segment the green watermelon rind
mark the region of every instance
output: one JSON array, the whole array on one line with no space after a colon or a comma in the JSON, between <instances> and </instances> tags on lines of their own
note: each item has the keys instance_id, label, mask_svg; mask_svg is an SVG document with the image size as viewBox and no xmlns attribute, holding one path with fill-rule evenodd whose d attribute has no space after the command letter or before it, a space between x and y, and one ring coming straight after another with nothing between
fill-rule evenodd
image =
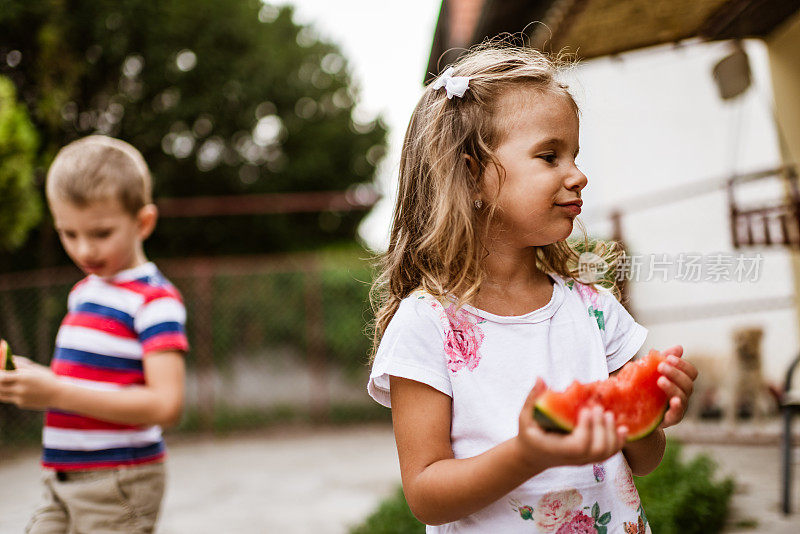
<instances>
[{"instance_id":1,"label":"green watermelon rind","mask_svg":"<svg viewBox=\"0 0 800 534\"><path fill-rule=\"evenodd\" d=\"M534 410L534 419L544 430L565 434L571 433L575 428L572 424L559 418L553 414L548 413L547 409L543 405L536 404ZM645 438L654 432L662 422L670 404L667 401L665 407L651 425L646 426L645 429L637 434L627 435L626 442L630 443Z\"/></svg>"},{"instance_id":2,"label":"green watermelon rind","mask_svg":"<svg viewBox=\"0 0 800 534\"><path fill-rule=\"evenodd\" d=\"M658 427L662 422L669 407L669 402L667 402L659 417L657 417L653 424L641 432L637 435L631 435L627 436L626 441L631 442L637 441L646 437L653 433Z\"/></svg>"},{"instance_id":3,"label":"green watermelon rind","mask_svg":"<svg viewBox=\"0 0 800 534\"><path fill-rule=\"evenodd\" d=\"M568 422L559 420L555 415L551 414L543 407L539 405L535 405L534 414L534 419L539 426L546 430L559 433L566 434L570 433L573 429L573 426Z\"/></svg>"},{"instance_id":4,"label":"green watermelon rind","mask_svg":"<svg viewBox=\"0 0 800 534\"><path fill-rule=\"evenodd\" d=\"M12 371L17 369L13 361L13 357L9 344L4 340L0 339L0 361L2 364L2 369L6 371Z\"/></svg>"}]
</instances>

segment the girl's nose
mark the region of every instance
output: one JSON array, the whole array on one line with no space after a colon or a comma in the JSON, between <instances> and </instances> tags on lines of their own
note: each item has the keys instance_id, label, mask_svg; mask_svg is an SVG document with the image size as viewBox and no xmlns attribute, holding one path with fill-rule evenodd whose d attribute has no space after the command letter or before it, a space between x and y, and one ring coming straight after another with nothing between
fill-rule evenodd
<instances>
[{"instance_id":1,"label":"girl's nose","mask_svg":"<svg viewBox=\"0 0 800 534\"><path fill-rule=\"evenodd\" d=\"M588 179L585 174L576 167L573 173L569 177L566 181L566 185L567 189L572 190L578 192L582 190L588 183Z\"/></svg>"}]
</instances>

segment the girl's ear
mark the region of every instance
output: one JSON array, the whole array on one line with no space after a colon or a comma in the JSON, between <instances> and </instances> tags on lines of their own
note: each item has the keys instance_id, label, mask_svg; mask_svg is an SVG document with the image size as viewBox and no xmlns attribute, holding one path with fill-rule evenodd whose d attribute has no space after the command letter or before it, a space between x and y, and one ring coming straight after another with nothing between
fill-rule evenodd
<instances>
[{"instance_id":1,"label":"girl's ear","mask_svg":"<svg viewBox=\"0 0 800 534\"><path fill-rule=\"evenodd\" d=\"M139 236L141 240L147 239L151 234L155 228L158 216L158 210L155 204L150 203L142 207L136 215Z\"/></svg>"},{"instance_id":2,"label":"girl's ear","mask_svg":"<svg viewBox=\"0 0 800 534\"><path fill-rule=\"evenodd\" d=\"M471 156L466 154L463 156L468 169L476 181L479 177L480 171L477 161Z\"/></svg>"}]
</instances>

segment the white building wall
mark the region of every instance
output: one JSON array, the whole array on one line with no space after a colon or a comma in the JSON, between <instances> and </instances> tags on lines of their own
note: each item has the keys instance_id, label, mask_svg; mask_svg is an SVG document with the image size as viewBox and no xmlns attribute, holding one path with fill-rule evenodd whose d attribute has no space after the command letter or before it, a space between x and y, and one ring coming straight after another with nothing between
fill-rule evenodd
<instances>
[{"instance_id":1,"label":"white building wall","mask_svg":"<svg viewBox=\"0 0 800 534\"><path fill-rule=\"evenodd\" d=\"M663 193L742 173L780 166L777 137L771 114L771 92L765 46L759 41L747 41L746 46L753 71L753 88L735 101L722 102L712 76L713 65L730 51L728 43L695 43L679 47L665 46L582 63L567 80L581 108L581 155L578 162L589 177L583 220L592 235L610 237L607 209L619 206L623 211L623 233L630 252L647 261L652 254L666 254L673 265L677 254L724 255L762 254L757 280L718 282L679 281L671 274L666 282L656 279L647 281L647 269L630 285L633 311L650 330L646 348L663 348L680 343L691 353L727 358L733 354L733 330L745 326L763 327L764 372L768 380L780 384L787 367L799 350L796 312L791 302L793 287L789 254L780 248L753 248L734 252L730 236L727 196L724 188L668 203ZM781 198L781 184L775 180L755 183L740 190L737 197L744 202ZM740 314L724 315L737 308L727 304L764 298L766 309ZM719 303L716 316L693 318L691 310ZM643 207L642 199L658 207Z\"/></svg>"}]
</instances>

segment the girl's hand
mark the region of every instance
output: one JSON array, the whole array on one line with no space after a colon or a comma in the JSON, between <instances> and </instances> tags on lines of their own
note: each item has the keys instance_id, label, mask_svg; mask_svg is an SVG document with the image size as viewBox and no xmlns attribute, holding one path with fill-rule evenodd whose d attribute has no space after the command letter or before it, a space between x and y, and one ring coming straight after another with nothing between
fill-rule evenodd
<instances>
[{"instance_id":1,"label":"girl's hand","mask_svg":"<svg viewBox=\"0 0 800 534\"><path fill-rule=\"evenodd\" d=\"M616 426L613 413L603 411L601 407L584 410L580 413L577 426L570 434L562 435L546 431L535 422L533 415L536 398L545 390L545 383L539 378L528 396L520 414L517 441L524 459L533 467L546 468L561 465L581 465L602 461L612 456L621 450L625 443L628 428Z\"/></svg>"},{"instance_id":2,"label":"girl's hand","mask_svg":"<svg viewBox=\"0 0 800 534\"><path fill-rule=\"evenodd\" d=\"M658 370L664 375L658 379L658 384L669 397L669 407L660 426L662 429L679 423L683 418L687 410L689 398L693 392L693 384L698 375L698 370L693 364L681 358L683 351L683 347L679 345L663 351L667 357L667 361L660 364Z\"/></svg>"},{"instance_id":3,"label":"girl's hand","mask_svg":"<svg viewBox=\"0 0 800 534\"><path fill-rule=\"evenodd\" d=\"M19 358L19 368L14 371L0 371L0 402L11 403L23 409L41 410L46 409L54 405L55 399L61 390L61 383L49 368L34 363L26 359Z\"/></svg>"}]
</instances>

